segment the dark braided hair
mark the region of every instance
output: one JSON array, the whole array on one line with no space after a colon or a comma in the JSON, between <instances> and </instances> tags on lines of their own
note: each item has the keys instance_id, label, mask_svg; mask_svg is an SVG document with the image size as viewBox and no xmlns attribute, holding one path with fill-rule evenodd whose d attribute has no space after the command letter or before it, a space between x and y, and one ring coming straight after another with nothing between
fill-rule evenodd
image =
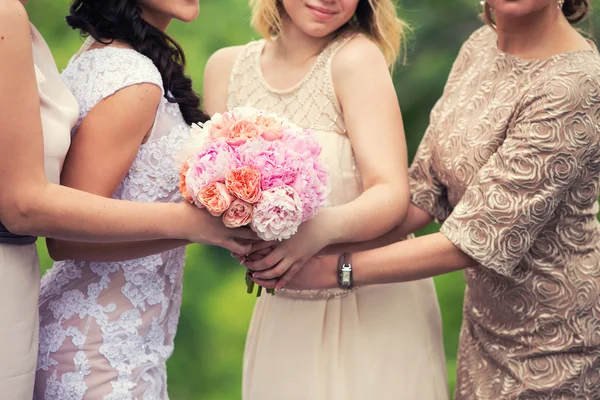
<instances>
[{"instance_id":1,"label":"dark braided hair","mask_svg":"<svg viewBox=\"0 0 600 400\"><path fill-rule=\"evenodd\" d=\"M164 87L165 97L169 102L178 104L185 120L189 124L208 121L209 117L200 108L200 96L193 90L191 79L184 74L185 60L184 52L179 44L162 31L145 21L142 17L142 11L136 0L74 0L70 10L70 14L66 19L68 24L74 29L79 29L83 36L91 36L97 41L106 45L111 43L115 40L129 44L133 49L149 58L158 69L162 77Z\"/></svg>"}]
</instances>

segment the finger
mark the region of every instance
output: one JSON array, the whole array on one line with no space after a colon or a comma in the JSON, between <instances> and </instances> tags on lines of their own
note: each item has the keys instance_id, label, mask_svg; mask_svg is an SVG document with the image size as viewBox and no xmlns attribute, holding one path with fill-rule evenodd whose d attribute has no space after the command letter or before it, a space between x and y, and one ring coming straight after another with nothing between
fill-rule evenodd
<instances>
[{"instance_id":1,"label":"finger","mask_svg":"<svg viewBox=\"0 0 600 400\"><path fill-rule=\"evenodd\" d=\"M271 248L267 248L269 249L265 249L252 253L251 253L246 257L250 260L253 261L257 261L262 259L271 253L274 250Z\"/></svg>"},{"instance_id":2,"label":"finger","mask_svg":"<svg viewBox=\"0 0 600 400\"><path fill-rule=\"evenodd\" d=\"M254 252L262 250L266 248L272 247L276 247L275 246L276 243L272 241L271 242L261 241L253 244L252 248L252 252Z\"/></svg>"},{"instance_id":3,"label":"finger","mask_svg":"<svg viewBox=\"0 0 600 400\"><path fill-rule=\"evenodd\" d=\"M274 289L277 282L276 280L266 280L254 279L253 277L253 281L257 284L267 289Z\"/></svg>"},{"instance_id":4,"label":"finger","mask_svg":"<svg viewBox=\"0 0 600 400\"><path fill-rule=\"evenodd\" d=\"M229 250L233 253L244 255L244 254L248 254L252 246L248 244L246 245L241 244L232 239L231 239L227 241L226 241L223 247Z\"/></svg>"},{"instance_id":5,"label":"finger","mask_svg":"<svg viewBox=\"0 0 600 400\"><path fill-rule=\"evenodd\" d=\"M280 262L274 267L270 269L254 273L253 276L254 277L265 280L274 279L281 277L294 263L289 259L285 259Z\"/></svg>"},{"instance_id":6,"label":"finger","mask_svg":"<svg viewBox=\"0 0 600 400\"><path fill-rule=\"evenodd\" d=\"M241 227L243 228L236 228L232 230L233 231L229 233L232 238L241 239L245 239L253 241L258 241L260 240L255 232L253 231L249 228Z\"/></svg>"},{"instance_id":7,"label":"finger","mask_svg":"<svg viewBox=\"0 0 600 400\"><path fill-rule=\"evenodd\" d=\"M262 260L265 256L254 253L251 254L247 256L248 261L250 261L254 262Z\"/></svg>"},{"instance_id":8,"label":"finger","mask_svg":"<svg viewBox=\"0 0 600 400\"><path fill-rule=\"evenodd\" d=\"M269 269L278 264L284 257L283 251L276 249L268 255L261 259L257 261L250 261L245 265L250 269L256 271L260 271L264 270Z\"/></svg>"},{"instance_id":9,"label":"finger","mask_svg":"<svg viewBox=\"0 0 600 400\"><path fill-rule=\"evenodd\" d=\"M280 277L276 285L276 289L280 289L284 287L291 282L294 276L299 272L303 265L302 263L298 262L296 262Z\"/></svg>"}]
</instances>

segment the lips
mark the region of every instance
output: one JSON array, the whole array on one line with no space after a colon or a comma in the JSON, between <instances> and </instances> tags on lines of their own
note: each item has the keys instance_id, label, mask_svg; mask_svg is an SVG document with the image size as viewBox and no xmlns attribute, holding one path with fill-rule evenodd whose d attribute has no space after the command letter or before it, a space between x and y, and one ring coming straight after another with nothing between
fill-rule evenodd
<instances>
[{"instance_id":1,"label":"lips","mask_svg":"<svg viewBox=\"0 0 600 400\"><path fill-rule=\"evenodd\" d=\"M307 7L316 18L324 20L332 18L336 13L335 11L322 7L314 5L307 5Z\"/></svg>"}]
</instances>

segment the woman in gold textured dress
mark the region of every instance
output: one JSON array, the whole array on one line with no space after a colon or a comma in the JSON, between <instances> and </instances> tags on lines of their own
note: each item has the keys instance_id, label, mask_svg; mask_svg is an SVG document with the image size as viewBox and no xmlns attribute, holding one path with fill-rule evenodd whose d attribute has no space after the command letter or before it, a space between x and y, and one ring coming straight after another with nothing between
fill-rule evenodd
<instances>
[{"instance_id":1,"label":"woman in gold textured dress","mask_svg":"<svg viewBox=\"0 0 600 400\"><path fill-rule=\"evenodd\" d=\"M205 80L205 103L209 114L238 106L251 106L268 110L314 131L323 149L320 160L328 165L331 188L328 205L314 218L302 226L296 236L278 244L269 257L279 257L280 265L301 267L298 257L311 257L332 241L362 241L384 234L404 219L409 203L408 168L400 110L388 68L396 59L403 25L397 18L393 2L389 0L282 0L254 1L254 24L267 40L254 41L244 46L224 49L216 53L207 64ZM262 296L256 305L247 340L244 363L243 399L328 400L402 399L443 400L448 399L440 315L432 279L425 280L352 290L295 291L279 290L275 296Z\"/></svg>"},{"instance_id":2,"label":"woman in gold textured dress","mask_svg":"<svg viewBox=\"0 0 600 400\"><path fill-rule=\"evenodd\" d=\"M600 184L600 57L596 48L571 26L587 14L589 2L582 0L488 0L485 6L488 25L476 31L463 46L454 65L443 94L433 110L429 127L410 170L412 202L407 220L386 237L363 246L371 248L386 245L436 219L442 223L441 232L355 254L352 261L355 286L410 281L465 268L467 286L459 351L456 399L599 399L600 391L600 225L597 219ZM335 288L337 255L313 259L299 271L289 288ZM274 286L273 282L257 280L260 284ZM344 246L351 251L358 251L356 246Z\"/></svg>"}]
</instances>

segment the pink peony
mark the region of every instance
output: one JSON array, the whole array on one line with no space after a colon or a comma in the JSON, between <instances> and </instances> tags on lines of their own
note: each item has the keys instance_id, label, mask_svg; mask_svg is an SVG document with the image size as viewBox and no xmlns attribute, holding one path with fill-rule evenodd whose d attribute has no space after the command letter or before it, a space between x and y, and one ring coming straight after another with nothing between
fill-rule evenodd
<instances>
[{"instance_id":1,"label":"pink peony","mask_svg":"<svg viewBox=\"0 0 600 400\"><path fill-rule=\"evenodd\" d=\"M317 214L318 210L326 204L329 195L328 174L326 167L316 160L308 159L304 164L298 173L298 177L291 186L298 193L302 203L304 220L308 220Z\"/></svg>"},{"instance_id":2,"label":"pink peony","mask_svg":"<svg viewBox=\"0 0 600 400\"><path fill-rule=\"evenodd\" d=\"M290 187L284 186L264 191L261 200L254 207L254 212L251 225L252 228L262 240L268 241L288 239L296 233L298 228L303 221L302 204L298 193Z\"/></svg>"},{"instance_id":3,"label":"pink peony","mask_svg":"<svg viewBox=\"0 0 600 400\"><path fill-rule=\"evenodd\" d=\"M220 216L229 208L234 198L227 190L223 183L213 182L201 190L198 195L197 200L201 204L214 216Z\"/></svg>"},{"instance_id":4,"label":"pink peony","mask_svg":"<svg viewBox=\"0 0 600 400\"><path fill-rule=\"evenodd\" d=\"M320 155L322 150L315 133L309 130L302 129L297 127L290 127L283 130L282 140L285 146L297 153L301 158L318 158Z\"/></svg>"},{"instance_id":5,"label":"pink peony","mask_svg":"<svg viewBox=\"0 0 600 400\"><path fill-rule=\"evenodd\" d=\"M235 228L247 225L251 222L253 214L253 208L252 204L247 203L239 199L234 199L229 208L223 215L223 222L226 227L231 228Z\"/></svg>"},{"instance_id":6,"label":"pink peony","mask_svg":"<svg viewBox=\"0 0 600 400\"><path fill-rule=\"evenodd\" d=\"M197 199L200 191L211 183L217 181L224 182L228 169L237 167L237 159L236 155L228 144L222 139L218 139L212 141L198 153L188 159L189 167L186 176L186 181L187 189L193 198Z\"/></svg>"},{"instance_id":7,"label":"pink peony","mask_svg":"<svg viewBox=\"0 0 600 400\"><path fill-rule=\"evenodd\" d=\"M302 161L297 154L289 149L280 141L276 141L270 142L261 138L249 142L238 148L237 153L239 157L239 162L243 165L248 165L257 169L261 174L261 188L265 190L285 185L291 186L296 179L297 173L300 169L302 165Z\"/></svg>"}]
</instances>

